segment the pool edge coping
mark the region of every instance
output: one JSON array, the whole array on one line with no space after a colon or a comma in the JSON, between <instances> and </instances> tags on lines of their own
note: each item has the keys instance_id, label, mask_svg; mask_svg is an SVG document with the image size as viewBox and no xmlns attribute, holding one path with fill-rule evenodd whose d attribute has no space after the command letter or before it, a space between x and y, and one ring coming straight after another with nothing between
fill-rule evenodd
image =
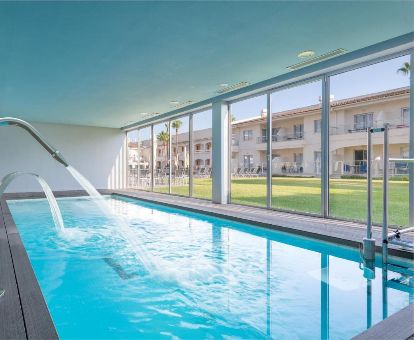
<instances>
[{"instance_id":1,"label":"pool edge coping","mask_svg":"<svg viewBox=\"0 0 414 340\"><path fill-rule=\"evenodd\" d=\"M46 302L23 243L21 239L15 223L8 206L6 199L4 197L0 199L0 217L4 223L5 235L8 242L10 257L13 265L14 277L19 298L20 309L23 323L20 327L24 327L25 335L27 339L59 339L58 334ZM9 333L14 325L2 323L5 331L7 328ZM4 294L9 294L6 290Z\"/></svg>"}]
</instances>

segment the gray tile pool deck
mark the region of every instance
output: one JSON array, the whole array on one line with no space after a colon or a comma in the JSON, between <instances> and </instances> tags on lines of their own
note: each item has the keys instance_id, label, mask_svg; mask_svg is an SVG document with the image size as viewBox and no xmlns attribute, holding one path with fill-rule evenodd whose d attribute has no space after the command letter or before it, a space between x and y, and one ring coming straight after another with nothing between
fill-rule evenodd
<instances>
[{"instance_id":1,"label":"gray tile pool deck","mask_svg":"<svg viewBox=\"0 0 414 340\"><path fill-rule=\"evenodd\" d=\"M0 299L0 339L58 339L57 333L33 270L6 202L3 198L0 202L1 211L0 226L0 287L6 291Z\"/></svg>"},{"instance_id":2,"label":"gray tile pool deck","mask_svg":"<svg viewBox=\"0 0 414 340\"><path fill-rule=\"evenodd\" d=\"M23 199L44 197L43 193L21 193L17 194L5 194L0 200L0 288L5 289L5 293L0 299L0 339L57 339L58 335L16 227L6 202L7 199ZM104 194L113 194L140 199L146 201L189 210L234 220L276 230L284 231L342 244L354 247L358 247L365 234L365 226L359 223L335 220L284 212L273 211L233 204L220 205L200 199L131 190L100 190ZM359 335L354 339L400 339L405 340L414 335L414 304L411 305ZM414 258L412 253L392 247L389 251L391 255L407 258ZM83 196L86 192L80 191L55 192L56 197ZM373 235L377 242L377 250L380 250L381 227L373 227ZM410 233L407 237L414 240L414 233Z\"/></svg>"}]
</instances>

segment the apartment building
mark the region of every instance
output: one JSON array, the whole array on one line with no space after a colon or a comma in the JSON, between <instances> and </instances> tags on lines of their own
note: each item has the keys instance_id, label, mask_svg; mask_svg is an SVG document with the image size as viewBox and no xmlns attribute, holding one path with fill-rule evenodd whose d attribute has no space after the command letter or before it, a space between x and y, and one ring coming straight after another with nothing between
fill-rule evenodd
<instances>
[{"instance_id":1,"label":"apartment building","mask_svg":"<svg viewBox=\"0 0 414 340\"><path fill-rule=\"evenodd\" d=\"M408 87L340 100L332 100L330 114L330 175L359 174L363 175L366 171L367 142L366 127L382 127L385 123L389 123L390 156L397 158L408 158L409 134L409 89ZM287 111L272 113L272 174L278 174L316 176L320 175L321 143L321 108L319 104ZM257 117L232 122L231 168L233 173L240 169L266 169L267 136L266 129L267 112L263 110ZM193 168L196 172L203 168L211 168L212 150L211 129L200 129L193 132ZM176 136L173 132L172 137L173 169L186 169L189 165L189 133L180 133ZM381 134L373 135L374 175L380 175L382 170L382 157L383 139ZM164 142L158 141L154 154L156 169L160 170L168 166L168 149ZM148 168L151 154L151 142L143 139L140 143L141 170ZM129 160L130 168L138 167L138 140L129 140ZM391 174L406 174L406 165L396 164Z\"/></svg>"}]
</instances>

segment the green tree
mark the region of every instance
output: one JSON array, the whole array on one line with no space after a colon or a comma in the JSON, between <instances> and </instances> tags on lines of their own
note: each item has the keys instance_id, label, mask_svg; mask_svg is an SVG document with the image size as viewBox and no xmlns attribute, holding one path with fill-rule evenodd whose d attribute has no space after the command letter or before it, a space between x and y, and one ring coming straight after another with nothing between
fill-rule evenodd
<instances>
[{"instance_id":1,"label":"green tree","mask_svg":"<svg viewBox=\"0 0 414 340\"><path fill-rule=\"evenodd\" d=\"M404 75L408 75L410 72L410 64L409 62L405 62L402 67L397 70L398 73L403 73Z\"/></svg>"},{"instance_id":2,"label":"green tree","mask_svg":"<svg viewBox=\"0 0 414 340\"><path fill-rule=\"evenodd\" d=\"M175 137L176 147L176 163L178 168L178 134L179 130L183 124L181 120L176 120L172 122L171 125L172 128L175 129Z\"/></svg>"},{"instance_id":3,"label":"green tree","mask_svg":"<svg viewBox=\"0 0 414 340\"><path fill-rule=\"evenodd\" d=\"M163 146L165 156L167 153L167 149L170 136L169 135L168 130L166 131L161 131L157 136L157 140L161 142Z\"/></svg>"}]
</instances>

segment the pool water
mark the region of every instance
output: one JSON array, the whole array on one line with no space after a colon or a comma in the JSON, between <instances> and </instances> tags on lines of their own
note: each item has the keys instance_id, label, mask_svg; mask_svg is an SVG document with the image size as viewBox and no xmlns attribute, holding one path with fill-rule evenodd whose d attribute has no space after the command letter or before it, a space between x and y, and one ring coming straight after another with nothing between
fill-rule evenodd
<instances>
[{"instance_id":1,"label":"pool water","mask_svg":"<svg viewBox=\"0 0 414 340\"><path fill-rule=\"evenodd\" d=\"M61 339L78 338L157 338L218 339L223 338L348 339L381 320L384 302L390 315L408 305L414 293L387 288L387 301L383 301L381 268L377 267L371 293L367 294L367 282L359 266L360 254L355 249L195 213L131 199L114 196L105 198L106 212L90 198L66 198L58 200L67 231L61 235L55 230L47 201L42 199L7 201ZM399 275L389 273L389 278Z\"/></svg>"}]
</instances>

